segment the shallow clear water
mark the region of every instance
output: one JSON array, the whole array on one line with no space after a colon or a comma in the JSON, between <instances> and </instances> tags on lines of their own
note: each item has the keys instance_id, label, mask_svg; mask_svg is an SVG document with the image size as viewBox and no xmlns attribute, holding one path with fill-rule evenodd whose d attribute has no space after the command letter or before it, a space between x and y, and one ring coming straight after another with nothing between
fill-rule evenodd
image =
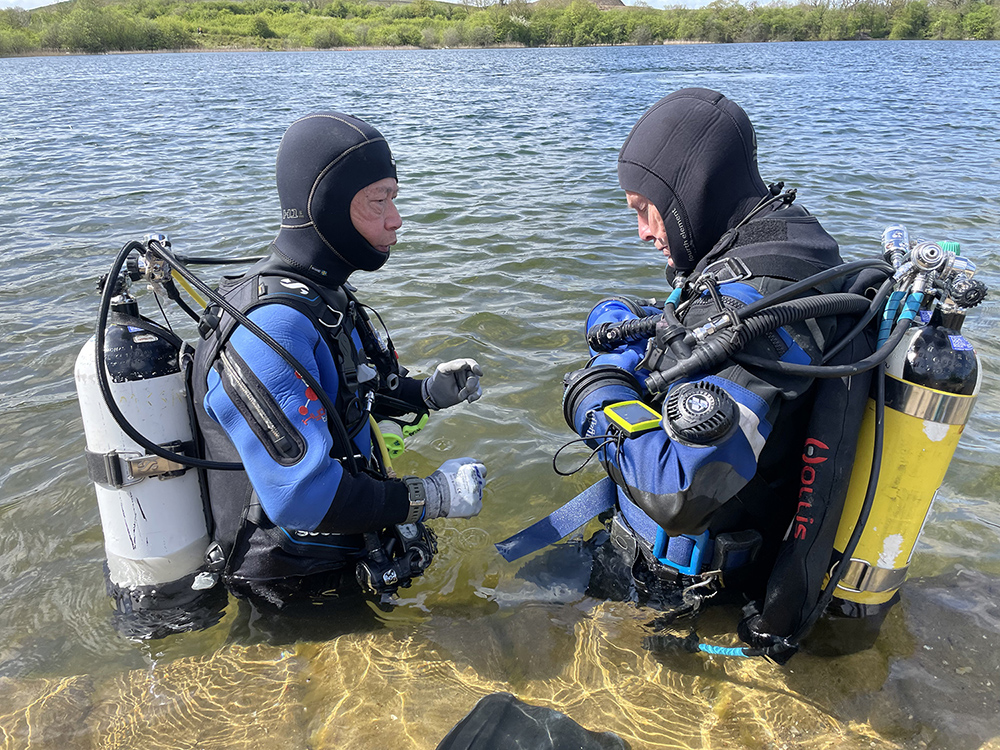
<instances>
[{"instance_id":1,"label":"shallow clear water","mask_svg":"<svg viewBox=\"0 0 1000 750\"><path fill-rule=\"evenodd\" d=\"M549 512L600 476L592 467L567 480L551 471L551 454L570 437L560 413L561 376L584 361L583 318L598 298L617 293L663 296L662 257L639 243L616 181L615 154L633 122L656 99L683 85L718 88L745 107L757 126L764 179L786 181L854 258L875 252L882 226L900 221L928 239L958 239L988 285L1000 289L1000 130L1000 43L904 43L685 45L591 49L127 55L0 60L0 719L3 747L433 747L482 695L503 690L564 712L590 729L614 731L635 747L996 747L999 742L1000 512L994 439L1000 429L996 303L988 300L965 324L987 370L981 396L926 527L910 579L873 650L836 660L799 655L785 669L759 662L653 655L640 647L651 612L628 605L596 602L581 595L579 558L568 548L546 572L504 563L491 545ZM182 253L258 254L279 223L272 164L280 136L292 119L317 109L338 109L369 119L389 137L400 171L401 242L383 271L353 279L389 324L404 363L419 374L444 357L476 356L487 370L483 401L436 416L397 463L403 473L427 474L448 456L476 455L490 470L484 512L472 521L438 521L441 553L391 614L365 613L347 622L289 622L269 637L232 602L222 623L206 631L135 645L113 632L102 576L103 546L96 502L81 459L84 444L72 377L73 360L96 322L95 282L124 243L151 231L165 231ZM739 613L719 609L698 622L705 640L727 641Z\"/></svg>"}]
</instances>

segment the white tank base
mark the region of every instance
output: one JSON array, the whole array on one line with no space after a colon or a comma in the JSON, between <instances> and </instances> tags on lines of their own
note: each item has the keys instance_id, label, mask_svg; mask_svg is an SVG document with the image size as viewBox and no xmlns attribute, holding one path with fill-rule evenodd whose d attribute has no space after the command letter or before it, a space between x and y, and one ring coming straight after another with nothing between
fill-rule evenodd
<instances>
[{"instance_id":1,"label":"white tank base","mask_svg":"<svg viewBox=\"0 0 1000 750\"><path fill-rule=\"evenodd\" d=\"M117 555L105 548L110 582L123 589L131 589L141 587L153 587L178 581L204 565L206 551L210 543L209 537L205 536L183 548L172 552L169 557L147 557L140 559L131 559Z\"/></svg>"}]
</instances>

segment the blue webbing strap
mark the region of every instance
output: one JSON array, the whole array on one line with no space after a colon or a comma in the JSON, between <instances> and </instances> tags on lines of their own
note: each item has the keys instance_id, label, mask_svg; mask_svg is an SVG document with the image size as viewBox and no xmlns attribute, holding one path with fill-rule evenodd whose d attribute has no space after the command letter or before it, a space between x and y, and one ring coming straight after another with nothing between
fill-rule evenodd
<instances>
[{"instance_id":1,"label":"blue webbing strap","mask_svg":"<svg viewBox=\"0 0 1000 750\"><path fill-rule=\"evenodd\" d=\"M698 536L682 535L668 537L662 527L658 532L657 541L654 547L654 554L660 562L675 567L682 575L697 576L701 571L707 559L711 559L714 543L707 530Z\"/></svg>"},{"instance_id":2,"label":"blue webbing strap","mask_svg":"<svg viewBox=\"0 0 1000 750\"><path fill-rule=\"evenodd\" d=\"M623 493L619 498L619 507L629 526L633 531L652 546L656 544L660 529L652 519L626 497Z\"/></svg>"},{"instance_id":3,"label":"blue webbing strap","mask_svg":"<svg viewBox=\"0 0 1000 750\"><path fill-rule=\"evenodd\" d=\"M548 516L505 540L494 545L507 562L513 561L558 541L583 525L592 518L614 506L617 496L616 485L610 478L606 477L588 488Z\"/></svg>"}]
</instances>

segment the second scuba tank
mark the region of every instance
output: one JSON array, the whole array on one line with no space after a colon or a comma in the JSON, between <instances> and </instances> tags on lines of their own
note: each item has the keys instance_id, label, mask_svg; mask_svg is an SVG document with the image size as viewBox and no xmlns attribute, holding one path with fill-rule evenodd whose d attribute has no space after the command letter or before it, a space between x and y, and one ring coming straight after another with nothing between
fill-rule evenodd
<instances>
[{"instance_id":1,"label":"second scuba tank","mask_svg":"<svg viewBox=\"0 0 1000 750\"><path fill-rule=\"evenodd\" d=\"M847 567L835 591L828 615L855 618L873 618L878 624L898 597L897 592L906 577L913 552L937 492L940 487L982 384L980 360L972 344L959 332L966 313L961 308L978 304L985 292L985 286L966 304L954 303L972 275L965 272L951 285L951 298L942 306L920 313L923 324L906 335L886 360L884 427L884 441L877 489L866 526L849 561L841 559L854 530L864 501L871 468L875 427L875 403L870 400L859 437L857 456L834 546L833 562Z\"/></svg>"},{"instance_id":2,"label":"second scuba tank","mask_svg":"<svg viewBox=\"0 0 1000 750\"><path fill-rule=\"evenodd\" d=\"M199 472L147 452L126 434L107 406L98 381L95 337L90 338L80 352L75 365L75 378L86 438L89 475L95 484L106 551L108 590L121 614L185 607L216 585L216 575L205 570L205 556L210 542ZM188 346L170 331L138 315L134 300L126 294L116 298L106 330L103 357L111 396L126 420L150 440L172 451L196 455L182 356ZM129 627L128 635L151 638L190 627L160 625Z\"/></svg>"}]
</instances>

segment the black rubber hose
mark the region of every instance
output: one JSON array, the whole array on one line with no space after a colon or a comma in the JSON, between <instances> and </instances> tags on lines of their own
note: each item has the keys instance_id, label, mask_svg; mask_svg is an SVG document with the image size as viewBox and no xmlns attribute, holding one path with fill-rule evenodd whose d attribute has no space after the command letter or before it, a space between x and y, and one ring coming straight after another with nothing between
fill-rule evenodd
<instances>
[{"instance_id":1,"label":"black rubber hose","mask_svg":"<svg viewBox=\"0 0 1000 750\"><path fill-rule=\"evenodd\" d=\"M830 360L858 335L878 313L882 311L886 300L895 287L895 280L892 276L885 280L872 300L869 310L862 316L854 327L835 345L829 351L825 352L822 360L824 364Z\"/></svg>"},{"instance_id":2,"label":"black rubber hose","mask_svg":"<svg viewBox=\"0 0 1000 750\"><path fill-rule=\"evenodd\" d=\"M860 373L877 366L884 362L912 324L912 320L908 319L896 326L886 343L870 356L853 364L843 365L804 365L782 362L754 356L739 354L733 355L733 359L740 365L772 371L790 375L824 378L847 377Z\"/></svg>"},{"instance_id":3,"label":"black rubber hose","mask_svg":"<svg viewBox=\"0 0 1000 750\"><path fill-rule=\"evenodd\" d=\"M240 470L244 468L242 463L230 463L216 462L172 452L147 439L132 426L116 404L108 382L104 355L105 335L111 300L115 294L115 280L119 275L129 254L135 249L142 253L145 249L138 241L131 241L124 246L118 255L102 291L95 341L96 350L95 355L97 379L102 396L109 411L116 422L126 435L139 445L153 454L177 463L194 468L217 470Z\"/></svg>"},{"instance_id":4,"label":"black rubber hose","mask_svg":"<svg viewBox=\"0 0 1000 750\"><path fill-rule=\"evenodd\" d=\"M193 321L198 321L200 317L186 302L179 293L173 280L169 280L163 285L169 299L179 306L183 312L189 316Z\"/></svg>"},{"instance_id":5,"label":"black rubber hose","mask_svg":"<svg viewBox=\"0 0 1000 750\"><path fill-rule=\"evenodd\" d=\"M792 300L770 306L751 316L746 315L745 309L738 312L742 325L736 337L737 342L741 348L752 339L783 326L808 319L826 317L844 314L856 314L870 309L871 303L865 296L850 293L830 293Z\"/></svg>"},{"instance_id":6,"label":"black rubber hose","mask_svg":"<svg viewBox=\"0 0 1000 750\"><path fill-rule=\"evenodd\" d=\"M150 242L150 249L164 257L178 273L230 315L267 345L301 376L304 382L313 389L328 415L327 423L331 428L331 435L335 444L339 441L341 450L348 464L351 473L358 473L358 468L351 439L332 401L319 383L297 359L245 315L185 267L176 255L154 240Z\"/></svg>"},{"instance_id":7,"label":"black rubber hose","mask_svg":"<svg viewBox=\"0 0 1000 750\"><path fill-rule=\"evenodd\" d=\"M624 344L639 342L650 338L654 335L657 323L661 319L661 315L651 315L643 318L632 319L618 323L607 322L594 327L587 334L587 342L591 349L598 352L609 352Z\"/></svg>"}]
</instances>

